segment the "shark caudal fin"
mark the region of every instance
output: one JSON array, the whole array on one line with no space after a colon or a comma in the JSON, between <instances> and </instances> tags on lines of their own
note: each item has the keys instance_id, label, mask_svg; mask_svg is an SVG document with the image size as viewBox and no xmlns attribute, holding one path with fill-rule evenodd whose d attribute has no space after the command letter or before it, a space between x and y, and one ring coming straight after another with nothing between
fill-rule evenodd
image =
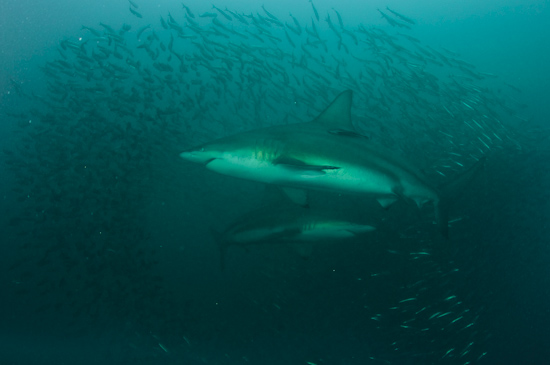
<instances>
[{"instance_id":1,"label":"shark caudal fin","mask_svg":"<svg viewBox=\"0 0 550 365\"><path fill-rule=\"evenodd\" d=\"M444 184L439 187L440 196L440 200L435 206L435 211L436 219L440 229L441 234L447 239L449 236L449 228L448 224L449 220L449 211L454 202L460 199L463 193L467 191L468 187L484 168L486 159L486 157L482 157L473 165L467 170L461 173L452 180Z\"/></svg>"}]
</instances>

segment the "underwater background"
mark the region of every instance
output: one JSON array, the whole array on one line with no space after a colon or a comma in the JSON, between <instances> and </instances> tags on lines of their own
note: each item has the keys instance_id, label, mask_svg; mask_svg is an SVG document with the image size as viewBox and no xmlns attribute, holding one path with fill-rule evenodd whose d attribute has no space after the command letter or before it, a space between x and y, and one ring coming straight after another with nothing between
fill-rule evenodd
<instances>
[{"instance_id":1,"label":"underwater background","mask_svg":"<svg viewBox=\"0 0 550 365\"><path fill-rule=\"evenodd\" d=\"M550 130L548 105L550 92L550 9L547 1L263 1L185 1L0 1L0 183L2 235L0 261L0 364L546 364L549 357L549 308ZM377 230L351 241L320 243L306 259L287 244L270 244L228 248L223 271L214 235L260 206L265 194L263 185L219 175L180 159L180 152L217 138L263 127L311 121L342 91L353 90L352 120L358 132L420 168L435 186L447 183L485 156L485 169L451 207L449 240L440 238L430 206L419 209L404 200L384 210L372 198L310 192L311 209L325 209L375 226Z\"/></svg>"}]
</instances>

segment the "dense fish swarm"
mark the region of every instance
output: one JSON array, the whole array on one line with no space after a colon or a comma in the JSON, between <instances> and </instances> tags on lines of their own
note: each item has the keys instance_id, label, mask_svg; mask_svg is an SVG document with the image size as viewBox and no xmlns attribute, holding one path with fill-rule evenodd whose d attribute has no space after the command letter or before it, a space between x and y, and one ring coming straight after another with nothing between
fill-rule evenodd
<instances>
[{"instance_id":1,"label":"dense fish swarm","mask_svg":"<svg viewBox=\"0 0 550 365\"><path fill-rule=\"evenodd\" d=\"M354 90L353 121L359 131L403 155L413 155L428 174L443 180L492 150L519 145L507 123L521 106L491 86L499 81L492 75L481 72L449 50L431 47L407 33L414 21L389 9L380 12L393 28L366 25L346 26L339 13L332 9L322 17L314 6L311 19L298 19L291 15L280 19L264 8L249 14L214 7L211 12L196 14L189 8L175 9L151 24L132 2L129 10L136 18L130 24L83 26L80 34L59 41L59 56L41 65L47 88L31 92L14 83L19 95L34 106L28 110L10 111L7 116L17 122L18 142L14 148L3 150L6 162L15 174L18 209L9 222L19 230L20 259L9 268L11 275L18 280L17 292L38 292L42 299L37 311L64 310L71 312L76 321L98 321L113 315L140 323L146 329L162 334L181 334L186 325L175 298L156 271L158 247L150 242L146 218L152 192L159 188L159 181L170 181L173 170L181 168L178 153L191 146L240 131L284 123L294 123L313 119L342 89ZM450 292L428 306L418 306L423 291L439 277L453 274L431 267L431 278L405 289L420 294L395 302L388 314L373 314L371 322L411 333L390 345L391 351L406 349L409 342L420 341L430 348L434 361L456 360L473 362L485 355L482 347L476 345L475 316ZM463 347L450 346L443 341L458 333ZM428 258L429 252L416 252L408 260Z\"/></svg>"}]
</instances>

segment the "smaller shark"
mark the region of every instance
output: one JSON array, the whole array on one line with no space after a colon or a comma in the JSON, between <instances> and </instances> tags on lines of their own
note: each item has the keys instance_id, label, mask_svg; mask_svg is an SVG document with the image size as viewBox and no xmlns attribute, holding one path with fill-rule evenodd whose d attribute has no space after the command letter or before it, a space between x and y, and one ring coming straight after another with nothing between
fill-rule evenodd
<instances>
[{"instance_id":1,"label":"smaller shark","mask_svg":"<svg viewBox=\"0 0 550 365\"><path fill-rule=\"evenodd\" d=\"M221 250L221 266L223 271L225 264L225 257L228 247L233 245L243 247L260 244L290 244L301 256L308 257L311 253L314 244L324 242L337 242L354 238L375 230L374 226L358 223L338 216L331 212L317 211L292 204L282 204L267 204L238 218L222 232L212 231L215 239Z\"/></svg>"}]
</instances>

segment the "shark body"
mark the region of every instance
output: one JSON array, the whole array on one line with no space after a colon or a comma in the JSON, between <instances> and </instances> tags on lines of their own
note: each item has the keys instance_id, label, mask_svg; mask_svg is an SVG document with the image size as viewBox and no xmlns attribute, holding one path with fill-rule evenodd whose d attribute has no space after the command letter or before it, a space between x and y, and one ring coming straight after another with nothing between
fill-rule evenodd
<instances>
[{"instance_id":1,"label":"shark body","mask_svg":"<svg viewBox=\"0 0 550 365\"><path fill-rule=\"evenodd\" d=\"M277 185L289 188L322 190L348 194L362 194L371 196L378 200L384 208L401 198L413 202L420 207L427 203L432 203L443 235L447 236L447 214L443 211L439 191L427 182L421 173L411 164L396 157L392 153L371 142L368 138L357 133L351 122L352 90L342 92L314 121L304 123L276 126L250 131L219 139L184 152L180 156L189 161L204 164L206 168L219 173L239 178Z\"/></svg>"},{"instance_id":2,"label":"shark body","mask_svg":"<svg viewBox=\"0 0 550 365\"><path fill-rule=\"evenodd\" d=\"M308 209L301 208L292 210L287 208L283 210L271 209L269 213L254 211L242 217L227 228L223 234L223 240L228 244L243 246L265 243L313 243L323 241L337 240L356 237L358 235L376 230L373 226L353 222L346 219L339 218L326 214L311 213Z\"/></svg>"},{"instance_id":3,"label":"shark body","mask_svg":"<svg viewBox=\"0 0 550 365\"><path fill-rule=\"evenodd\" d=\"M314 244L323 243L338 243L359 237L375 230L374 226L355 222L347 218L339 216L329 211L314 211L291 204L284 204L285 198L281 196L278 202L269 204L239 217L222 232L211 231L221 251L221 268L224 269L227 249L231 246L239 246L244 247L262 244L287 244L303 257L310 257Z\"/></svg>"}]
</instances>

